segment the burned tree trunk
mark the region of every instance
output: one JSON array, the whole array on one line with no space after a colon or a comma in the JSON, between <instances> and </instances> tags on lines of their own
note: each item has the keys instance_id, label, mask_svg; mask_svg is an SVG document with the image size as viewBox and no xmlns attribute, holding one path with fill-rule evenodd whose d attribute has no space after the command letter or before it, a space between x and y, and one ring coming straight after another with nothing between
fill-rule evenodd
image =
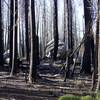
<instances>
[{"instance_id":1,"label":"burned tree trunk","mask_svg":"<svg viewBox=\"0 0 100 100\"><path fill-rule=\"evenodd\" d=\"M36 65L39 65L40 64L39 53L39 37L40 36L36 35Z\"/></svg>"},{"instance_id":2,"label":"burned tree trunk","mask_svg":"<svg viewBox=\"0 0 100 100\"><path fill-rule=\"evenodd\" d=\"M92 60L90 60L95 58L93 58L94 54L94 40L92 32L92 19L91 10L92 8L88 0L84 0L84 9L85 23L85 34L84 47L84 51L82 65L81 73L83 73L83 72L87 74L91 74L91 64L93 64ZM91 0L90 2L92 2Z\"/></svg>"},{"instance_id":3,"label":"burned tree trunk","mask_svg":"<svg viewBox=\"0 0 100 100\"><path fill-rule=\"evenodd\" d=\"M99 63L100 57L100 40L99 42L100 36L100 0L98 0L98 13L97 22L96 35L96 59L95 57L96 61L95 60L96 64L95 64L98 69L98 78L97 91L100 90L100 61ZM95 76L97 75L94 75L94 81L93 85L94 85L96 81L95 80ZM96 72L95 71L95 73L96 73Z\"/></svg>"},{"instance_id":4,"label":"burned tree trunk","mask_svg":"<svg viewBox=\"0 0 100 100\"><path fill-rule=\"evenodd\" d=\"M56 0L54 0L54 48L53 57L53 61L55 61L57 56L58 46L58 42L59 38L58 33L58 9L57 4L58 6L58 1Z\"/></svg>"},{"instance_id":5,"label":"burned tree trunk","mask_svg":"<svg viewBox=\"0 0 100 100\"><path fill-rule=\"evenodd\" d=\"M73 52L73 40L72 27L72 4L71 0L67 0L67 4L68 16L68 50L71 52ZM73 63L73 56L71 57L69 57L68 60L69 65Z\"/></svg>"},{"instance_id":6,"label":"burned tree trunk","mask_svg":"<svg viewBox=\"0 0 100 100\"><path fill-rule=\"evenodd\" d=\"M37 70L36 67L36 55L37 57L36 52L36 33L35 20L35 0L30 0L30 15L31 13L30 18L30 35L31 41L30 39L31 43L31 48L30 59L30 63L29 76L29 82L32 83L34 81L36 81L36 73L37 75L36 70Z\"/></svg>"},{"instance_id":7,"label":"burned tree trunk","mask_svg":"<svg viewBox=\"0 0 100 100\"><path fill-rule=\"evenodd\" d=\"M0 1L0 66L3 66L3 40L2 27L2 18L1 7L2 9L1 4L1 0Z\"/></svg>"},{"instance_id":8,"label":"burned tree trunk","mask_svg":"<svg viewBox=\"0 0 100 100\"><path fill-rule=\"evenodd\" d=\"M10 64L9 62L11 68L12 66L12 57L13 45L13 13L14 5L12 4L14 4L13 0L10 0Z\"/></svg>"},{"instance_id":9,"label":"burned tree trunk","mask_svg":"<svg viewBox=\"0 0 100 100\"><path fill-rule=\"evenodd\" d=\"M68 44L68 48L69 54L73 52L73 40L72 27L72 4L71 0L67 0L66 4L67 2L67 6L68 20L67 18L68 22L68 27L67 25L68 29L68 42L67 40ZM66 60L66 69L64 82L65 80L66 82L66 78L70 76L69 74L71 74L69 72L70 66L73 62L73 56L69 57L71 56L69 55Z\"/></svg>"},{"instance_id":10,"label":"burned tree trunk","mask_svg":"<svg viewBox=\"0 0 100 100\"><path fill-rule=\"evenodd\" d=\"M18 12L18 1L16 0L14 0L14 12L13 25L13 37L12 50L12 63L11 68L12 66L11 72L11 76L14 75L16 75L18 69L17 62L17 26Z\"/></svg>"},{"instance_id":11,"label":"burned tree trunk","mask_svg":"<svg viewBox=\"0 0 100 100\"><path fill-rule=\"evenodd\" d=\"M42 58L46 57L45 56L46 51L45 53L46 42L46 36L47 32L46 27L46 20L47 22L46 17L46 0L43 0L43 8L42 21L42 46L41 44L42 50Z\"/></svg>"},{"instance_id":12,"label":"burned tree trunk","mask_svg":"<svg viewBox=\"0 0 100 100\"><path fill-rule=\"evenodd\" d=\"M67 35L66 32L66 22L67 24L66 17L66 9L67 11L66 6L67 8L66 4L67 4L65 0L64 1L64 17L63 18L64 30L63 42L64 42L65 44Z\"/></svg>"},{"instance_id":13,"label":"burned tree trunk","mask_svg":"<svg viewBox=\"0 0 100 100\"><path fill-rule=\"evenodd\" d=\"M28 8L29 0L25 0L25 23L26 35L26 51L27 57L26 57L28 61L29 59L29 39L28 26Z\"/></svg>"}]
</instances>

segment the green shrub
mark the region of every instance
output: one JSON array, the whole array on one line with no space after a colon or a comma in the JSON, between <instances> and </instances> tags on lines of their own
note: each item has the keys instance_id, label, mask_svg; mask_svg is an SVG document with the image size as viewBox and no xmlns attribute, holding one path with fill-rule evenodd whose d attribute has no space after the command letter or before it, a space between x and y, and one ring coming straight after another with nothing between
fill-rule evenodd
<instances>
[{"instance_id":1,"label":"green shrub","mask_svg":"<svg viewBox=\"0 0 100 100\"><path fill-rule=\"evenodd\" d=\"M83 96L82 95L81 100L93 100L91 96Z\"/></svg>"},{"instance_id":2,"label":"green shrub","mask_svg":"<svg viewBox=\"0 0 100 100\"><path fill-rule=\"evenodd\" d=\"M100 92L96 94L96 100L100 100Z\"/></svg>"},{"instance_id":3,"label":"green shrub","mask_svg":"<svg viewBox=\"0 0 100 100\"><path fill-rule=\"evenodd\" d=\"M71 95L64 95L66 96L62 96L57 100L81 100L81 98L77 96Z\"/></svg>"}]
</instances>

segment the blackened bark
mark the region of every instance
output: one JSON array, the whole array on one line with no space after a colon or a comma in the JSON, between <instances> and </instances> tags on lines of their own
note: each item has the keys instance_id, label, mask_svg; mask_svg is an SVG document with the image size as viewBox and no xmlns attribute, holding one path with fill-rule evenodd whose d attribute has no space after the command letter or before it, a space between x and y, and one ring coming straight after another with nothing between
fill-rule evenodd
<instances>
[{"instance_id":1,"label":"blackened bark","mask_svg":"<svg viewBox=\"0 0 100 100\"><path fill-rule=\"evenodd\" d=\"M12 65L11 68L12 66L11 72L11 76L17 74L18 69L17 60L17 27L18 13L18 1L16 0L14 0L14 12L13 25L13 42L12 49L13 47L12 54Z\"/></svg>"},{"instance_id":2,"label":"blackened bark","mask_svg":"<svg viewBox=\"0 0 100 100\"><path fill-rule=\"evenodd\" d=\"M73 51L73 40L72 27L72 4L71 0L67 0L66 4L67 2L67 6L68 20L68 27L67 25L68 29L68 47L69 53L72 53ZM70 54L66 60L66 68L65 77L64 81L66 81L66 77L67 79L70 75L70 71L69 73L70 69L70 66L73 62L73 56L70 57Z\"/></svg>"},{"instance_id":3,"label":"blackened bark","mask_svg":"<svg viewBox=\"0 0 100 100\"><path fill-rule=\"evenodd\" d=\"M65 42L66 38L66 1L64 0L64 21L63 19L64 23L63 21L64 25L64 34L63 41L65 44L66 40Z\"/></svg>"},{"instance_id":4,"label":"blackened bark","mask_svg":"<svg viewBox=\"0 0 100 100\"><path fill-rule=\"evenodd\" d=\"M37 34L36 37L36 65L39 65L40 64L39 53L39 38Z\"/></svg>"},{"instance_id":5,"label":"blackened bark","mask_svg":"<svg viewBox=\"0 0 100 100\"><path fill-rule=\"evenodd\" d=\"M2 28L2 19L1 6L1 0L0 1L0 66L3 66L3 36L2 31L3 33Z\"/></svg>"},{"instance_id":6,"label":"blackened bark","mask_svg":"<svg viewBox=\"0 0 100 100\"><path fill-rule=\"evenodd\" d=\"M94 42L90 42L93 41L94 41L92 34L92 30L91 32L92 28L91 25L92 27L92 21L91 10L91 6L89 2L87 1L89 0L84 0L84 9L85 23L85 34L84 49L83 60L82 64L82 68L81 72L90 73L91 73L91 64L92 64L94 63L90 60L93 59L92 56L93 54L94 56L94 46L93 48Z\"/></svg>"},{"instance_id":7,"label":"blackened bark","mask_svg":"<svg viewBox=\"0 0 100 100\"><path fill-rule=\"evenodd\" d=\"M82 71L84 71L86 73L90 73L91 75L91 63L92 65L94 61L92 61L94 58L94 41L93 36L86 36L84 43L84 51L83 58L82 67ZM87 58L88 58L88 59L87 60Z\"/></svg>"},{"instance_id":8,"label":"blackened bark","mask_svg":"<svg viewBox=\"0 0 100 100\"><path fill-rule=\"evenodd\" d=\"M71 53L73 50L73 40L72 27L72 4L71 0L67 0L67 4L68 16L68 48L70 51ZM69 58L68 57L69 60L68 62L70 66L71 63L73 63L73 56Z\"/></svg>"},{"instance_id":9,"label":"blackened bark","mask_svg":"<svg viewBox=\"0 0 100 100\"><path fill-rule=\"evenodd\" d=\"M31 40L31 51L30 55L31 53L30 58L30 64L29 77L29 82L32 83L34 81L36 81L36 73L37 75L36 69L37 71L36 66L36 33L35 20L35 1L34 0L30 0L30 15L31 13L30 18L30 30L31 28L30 32L31 38L30 36Z\"/></svg>"},{"instance_id":10,"label":"blackened bark","mask_svg":"<svg viewBox=\"0 0 100 100\"><path fill-rule=\"evenodd\" d=\"M9 62L11 68L12 66L12 58L13 46L13 13L14 5L12 4L14 4L13 0L10 0L10 64Z\"/></svg>"},{"instance_id":11,"label":"blackened bark","mask_svg":"<svg viewBox=\"0 0 100 100\"><path fill-rule=\"evenodd\" d=\"M85 28L86 34L90 26L91 23L92 25L92 20L91 11L92 7L91 9L91 4L90 5L89 1L91 2L91 0L88 1L88 0L84 0L84 11L85 23ZM90 34L89 31L88 34Z\"/></svg>"},{"instance_id":12,"label":"blackened bark","mask_svg":"<svg viewBox=\"0 0 100 100\"><path fill-rule=\"evenodd\" d=\"M26 35L26 49L27 59L29 62L29 39L28 26L28 10L29 0L25 0L25 23Z\"/></svg>"},{"instance_id":13,"label":"blackened bark","mask_svg":"<svg viewBox=\"0 0 100 100\"><path fill-rule=\"evenodd\" d=\"M99 63L100 59L100 45L99 40L100 42L99 38L100 40L100 35L99 37L100 33L100 0L98 0L98 14L97 21L96 34L96 49L95 62L95 66L96 66L93 79L93 87L95 85L96 81L96 75L97 71L96 68L98 68L98 80L97 87L97 91L100 90L100 61Z\"/></svg>"},{"instance_id":14,"label":"blackened bark","mask_svg":"<svg viewBox=\"0 0 100 100\"><path fill-rule=\"evenodd\" d=\"M58 46L58 42L59 38L58 33L58 6L57 8L58 3L57 2L59 1L55 0L54 1L54 46L53 59L55 61L57 56Z\"/></svg>"}]
</instances>

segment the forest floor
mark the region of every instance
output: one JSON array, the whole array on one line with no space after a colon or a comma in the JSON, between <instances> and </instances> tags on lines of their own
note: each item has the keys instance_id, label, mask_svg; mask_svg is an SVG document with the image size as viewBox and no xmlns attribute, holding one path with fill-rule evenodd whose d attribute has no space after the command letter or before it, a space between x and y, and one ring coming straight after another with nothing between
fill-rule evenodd
<instances>
[{"instance_id":1,"label":"forest floor","mask_svg":"<svg viewBox=\"0 0 100 100\"><path fill-rule=\"evenodd\" d=\"M66 82L63 82L64 78L63 74L61 74L59 73L61 68L58 66L61 66L61 64L55 63L52 65L48 63L43 63L40 67L39 65L39 70L38 70L40 77L39 76L37 82L33 83L34 84L30 84L26 82L25 81L25 77L24 73L20 72L17 76L11 77L10 77L8 72L0 72L0 100L57 100L59 97L60 96L67 94L84 95L90 94L91 92L91 83L92 81L91 76L88 76L80 77L80 75L74 76L74 78L68 79L67 78Z\"/></svg>"}]
</instances>

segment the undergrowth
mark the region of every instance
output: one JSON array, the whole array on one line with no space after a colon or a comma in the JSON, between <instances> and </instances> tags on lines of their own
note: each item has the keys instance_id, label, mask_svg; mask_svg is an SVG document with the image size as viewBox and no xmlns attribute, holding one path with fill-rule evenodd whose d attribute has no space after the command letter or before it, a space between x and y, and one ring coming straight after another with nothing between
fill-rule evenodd
<instances>
[{"instance_id":1,"label":"undergrowth","mask_svg":"<svg viewBox=\"0 0 100 100\"><path fill-rule=\"evenodd\" d=\"M94 96L93 95L81 96L70 95L66 95L59 97L59 99L57 100L100 100L100 92L98 93Z\"/></svg>"}]
</instances>

